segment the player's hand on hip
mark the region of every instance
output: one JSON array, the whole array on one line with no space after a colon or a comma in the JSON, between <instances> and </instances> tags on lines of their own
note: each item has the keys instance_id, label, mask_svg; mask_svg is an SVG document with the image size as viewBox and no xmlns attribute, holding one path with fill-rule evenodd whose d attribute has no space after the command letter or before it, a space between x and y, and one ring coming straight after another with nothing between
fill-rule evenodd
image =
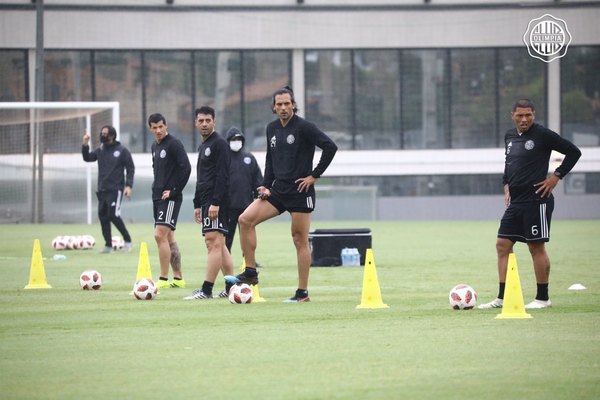
<instances>
[{"instance_id":1,"label":"player's hand on hip","mask_svg":"<svg viewBox=\"0 0 600 400\"><path fill-rule=\"evenodd\" d=\"M533 185L536 187L536 194L540 194L541 198L549 197L553 190L556 186L558 184L559 178L554 175L550 176L543 181Z\"/></svg>"},{"instance_id":2,"label":"player's hand on hip","mask_svg":"<svg viewBox=\"0 0 600 400\"><path fill-rule=\"evenodd\" d=\"M316 179L313 176L309 175L309 176L302 178L297 179L295 182L298 186L298 192L307 192L314 183Z\"/></svg>"},{"instance_id":3,"label":"player's hand on hip","mask_svg":"<svg viewBox=\"0 0 600 400\"><path fill-rule=\"evenodd\" d=\"M257 194L258 199L262 200L266 200L271 194L270 190L267 188L263 186L261 186L257 188L257 190L258 196Z\"/></svg>"}]
</instances>

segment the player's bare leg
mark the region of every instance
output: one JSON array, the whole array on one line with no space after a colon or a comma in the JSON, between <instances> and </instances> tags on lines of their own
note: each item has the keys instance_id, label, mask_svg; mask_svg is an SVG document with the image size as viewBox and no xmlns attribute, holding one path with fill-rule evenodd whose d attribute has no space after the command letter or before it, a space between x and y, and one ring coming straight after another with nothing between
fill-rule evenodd
<instances>
[{"instance_id":1,"label":"player's bare leg","mask_svg":"<svg viewBox=\"0 0 600 400\"><path fill-rule=\"evenodd\" d=\"M243 254L247 267L256 267L255 251L257 246L256 227L259 224L264 221L279 215L278 210L272 205L265 200L258 199L251 203L240 216L238 221L240 229L240 240Z\"/></svg>"},{"instance_id":2,"label":"player's bare leg","mask_svg":"<svg viewBox=\"0 0 600 400\"><path fill-rule=\"evenodd\" d=\"M170 233L172 232L170 227L165 225L156 225L155 227L154 234L155 240L157 244L159 256L160 270L160 276L164 278L168 278L169 274L169 269L171 256L171 252L169 240Z\"/></svg>"},{"instance_id":3,"label":"player's bare leg","mask_svg":"<svg viewBox=\"0 0 600 400\"><path fill-rule=\"evenodd\" d=\"M298 279L298 289L307 290L310 268L311 256L308 239L311 217L311 213L304 213L294 212L290 214L292 219L291 230L293 240L297 253Z\"/></svg>"},{"instance_id":4,"label":"player's bare leg","mask_svg":"<svg viewBox=\"0 0 600 400\"><path fill-rule=\"evenodd\" d=\"M226 251L225 240L223 234L217 231L211 231L205 233L205 242L207 249L207 265L205 273L205 281L214 283L222 266L224 266L223 251L224 253L223 247ZM232 270L233 270L230 259L229 261Z\"/></svg>"},{"instance_id":5,"label":"player's bare leg","mask_svg":"<svg viewBox=\"0 0 600 400\"><path fill-rule=\"evenodd\" d=\"M511 240L503 238L497 238L496 248L497 254L497 262L498 270L499 282L506 282L509 255L513 252L514 243Z\"/></svg>"},{"instance_id":6,"label":"player's bare leg","mask_svg":"<svg viewBox=\"0 0 600 400\"><path fill-rule=\"evenodd\" d=\"M171 253L170 260L170 264L173 272L173 276L176 278L182 279L181 264L181 254L178 247L177 243L175 240L174 233L172 230L169 235L169 239L174 241L170 241L169 245Z\"/></svg>"}]
</instances>

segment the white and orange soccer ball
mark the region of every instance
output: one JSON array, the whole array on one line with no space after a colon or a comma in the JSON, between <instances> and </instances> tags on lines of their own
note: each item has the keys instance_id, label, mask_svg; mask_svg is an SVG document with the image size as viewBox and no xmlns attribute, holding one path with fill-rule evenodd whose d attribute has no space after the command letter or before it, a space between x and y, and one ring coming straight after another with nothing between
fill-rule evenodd
<instances>
[{"instance_id":1,"label":"white and orange soccer ball","mask_svg":"<svg viewBox=\"0 0 600 400\"><path fill-rule=\"evenodd\" d=\"M63 250L67 249L68 243L68 238L64 236L57 236L51 241L53 249L58 250Z\"/></svg>"},{"instance_id":2,"label":"white and orange soccer ball","mask_svg":"<svg viewBox=\"0 0 600 400\"><path fill-rule=\"evenodd\" d=\"M101 275L98 271L92 270L85 270L80 276L80 285L83 290L97 290L101 288L102 284L102 279Z\"/></svg>"},{"instance_id":3,"label":"white and orange soccer ball","mask_svg":"<svg viewBox=\"0 0 600 400\"><path fill-rule=\"evenodd\" d=\"M466 284L459 284L452 288L449 294L449 302L451 307L456 310L466 310L473 309L477 302L477 294L474 289L470 286Z\"/></svg>"},{"instance_id":4,"label":"white and orange soccer ball","mask_svg":"<svg viewBox=\"0 0 600 400\"><path fill-rule=\"evenodd\" d=\"M95 245L95 238L91 235L83 235L78 237L79 239L79 248L82 249L90 249L94 247Z\"/></svg>"},{"instance_id":5,"label":"white and orange soccer ball","mask_svg":"<svg viewBox=\"0 0 600 400\"><path fill-rule=\"evenodd\" d=\"M253 290L248 284L243 283L237 284L232 286L229 291L229 297L228 295L229 301L233 304L247 304L252 302L253 298Z\"/></svg>"},{"instance_id":6,"label":"white and orange soccer ball","mask_svg":"<svg viewBox=\"0 0 600 400\"><path fill-rule=\"evenodd\" d=\"M112 246L113 250L119 250L123 249L124 245L124 241L122 237L118 236L113 236L112 239Z\"/></svg>"},{"instance_id":7,"label":"white and orange soccer ball","mask_svg":"<svg viewBox=\"0 0 600 400\"><path fill-rule=\"evenodd\" d=\"M80 238L77 236L66 236L67 240L67 249L74 250L76 250L80 248Z\"/></svg>"},{"instance_id":8,"label":"white and orange soccer ball","mask_svg":"<svg viewBox=\"0 0 600 400\"><path fill-rule=\"evenodd\" d=\"M144 278L139 280L134 284L133 293L136 299L141 300L151 300L155 298L158 292L157 288L155 284L152 279L148 278Z\"/></svg>"}]
</instances>

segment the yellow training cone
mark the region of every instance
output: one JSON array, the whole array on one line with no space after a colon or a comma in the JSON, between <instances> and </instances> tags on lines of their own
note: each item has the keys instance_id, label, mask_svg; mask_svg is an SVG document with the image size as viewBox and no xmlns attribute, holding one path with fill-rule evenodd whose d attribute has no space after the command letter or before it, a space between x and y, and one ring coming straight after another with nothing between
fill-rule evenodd
<instances>
[{"instance_id":1,"label":"yellow training cone","mask_svg":"<svg viewBox=\"0 0 600 400\"><path fill-rule=\"evenodd\" d=\"M495 319L523 319L532 318L532 315L526 313L525 309L524 302L517 265L515 254L511 253L509 256L505 289L504 300L501 314L497 315Z\"/></svg>"},{"instance_id":2,"label":"yellow training cone","mask_svg":"<svg viewBox=\"0 0 600 400\"><path fill-rule=\"evenodd\" d=\"M136 279L136 282L144 278L148 278L152 280L152 276L146 242L141 242Z\"/></svg>"},{"instance_id":3,"label":"yellow training cone","mask_svg":"<svg viewBox=\"0 0 600 400\"><path fill-rule=\"evenodd\" d=\"M39 240L35 238L33 248L31 265L30 269L29 284L24 289L36 289L51 288L51 286L47 283L41 250Z\"/></svg>"},{"instance_id":4,"label":"yellow training cone","mask_svg":"<svg viewBox=\"0 0 600 400\"><path fill-rule=\"evenodd\" d=\"M252 301L253 303L258 302L265 302L266 300L260 296L259 287L258 283L257 285L253 285L251 286L253 290L253 299Z\"/></svg>"},{"instance_id":5,"label":"yellow training cone","mask_svg":"<svg viewBox=\"0 0 600 400\"><path fill-rule=\"evenodd\" d=\"M372 249L367 249L363 276L363 286L362 291L361 304L356 307L358 309L365 309L388 308L390 307L383 303L374 260Z\"/></svg>"}]
</instances>

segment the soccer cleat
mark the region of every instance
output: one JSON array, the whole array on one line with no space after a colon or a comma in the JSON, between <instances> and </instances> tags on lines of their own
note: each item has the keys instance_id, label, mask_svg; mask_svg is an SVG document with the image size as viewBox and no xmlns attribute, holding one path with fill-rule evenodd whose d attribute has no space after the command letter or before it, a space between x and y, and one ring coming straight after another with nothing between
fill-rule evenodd
<instances>
[{"instance_id":1,"label":"soccer cleat","mask_svg":"<svg viewBox=\"0 0 600 400\"><path fill-rule=\"evenodd\" d=\"M302 297L298 297L296 294L294 297L284 300L283 303L293 303L310 302L310 298L308 296Z\"/></svg>"},{"instance_id":2,"label":"soccer cleat","mask_svg":"<svg viewBox=\"0 0 600 400\"><path fill-rule=\"evenodd\" d=\"M227 298L228 296L228 294L226 290L224 290L220 292L217 297L220 298Z\"/></svg>"},{"instance_id":3,"label":"soccer cleat","mask_svg":"<svg viewBox=\"0 0 600 400\"><path fill-rule=\"evenodd\" d=\"M111 247L106 246L99 252L102 254L106 254L113 253L113 248Z\"/></svg>"},{"instance_id":4,"label":"soccer cleat","mask_svg":"<svg viewBox=\"0 0 600 400\"><path fill-rule=\"evenodd\" d=\"M196 300L209 299L213 298L212 294L207 294L202 291L202 289L197 289L193 291L191 295L184 298L184 300Z\"/></svg>"},{"instance_id":5,"label":"soccer cleat","mask_svg":"<svg viewBox=\"0 0 600 400\"><path fill-rule=\"evenodd\" d=\"M248 284L249 285L257 285L259 282L258 278L258 274L257 272L255 276L250 276L246 275L246 271L244 271L244 272L235 276L230 275L226 275L224 278L227 283L237 284L244 283Z\"/></svg>"},{"instance_id":6,"label":"soccer cleat","mask_svg":"<svg viewBox=\"0 0 600 400\"><path fill-rule=\"evenodd\" d=\"M172 288L184 288L186 287L186 283L184 279L174 279L170 281L169 286Z\"/></svg>"},{"instance_id":7,"label":"soccer cleat","mask_svg":"<svg viewBox=\"0 0 600 400\"><path fill-rule=\"evenodd\" d=\"M156 287L159 289L163 289L171 287L169 281L165 280L159 279L157 283L156 282Z\"/></svg>"},{"instance_id":8,"label":"soccer cleat","mask_svg":"<svg viewBox=\"0 0 600 400\"><path fill-rule=\"evenodd\" d=\"M125 242L121 251L124 252L131 252L133 248L133 243L131 242Z\"/></svg>"},{"instance_id":9,"label":"soccer cleat","mask_svg":"<svg viewBox=\"0 0 600 400\"><path fill-rule=\"evenodd\" d=\"M534 299L534 300L526 305L525 304L525 309L540 309L547 308L552 306L551 302L549 299L545 301L543 300Z\"/></svg>"},{"instance_id":10,"label":"soccer cleat","mask_svg":"<svg viewBox=\"0 0 600 400\"><path fill-rule=\"evenodd\" d=\"M503 306L503 299L497 298L492 301L488 303L480 304L478 307L478 309L483 309L502 308Z\"/></svg>"}]
</instances>

